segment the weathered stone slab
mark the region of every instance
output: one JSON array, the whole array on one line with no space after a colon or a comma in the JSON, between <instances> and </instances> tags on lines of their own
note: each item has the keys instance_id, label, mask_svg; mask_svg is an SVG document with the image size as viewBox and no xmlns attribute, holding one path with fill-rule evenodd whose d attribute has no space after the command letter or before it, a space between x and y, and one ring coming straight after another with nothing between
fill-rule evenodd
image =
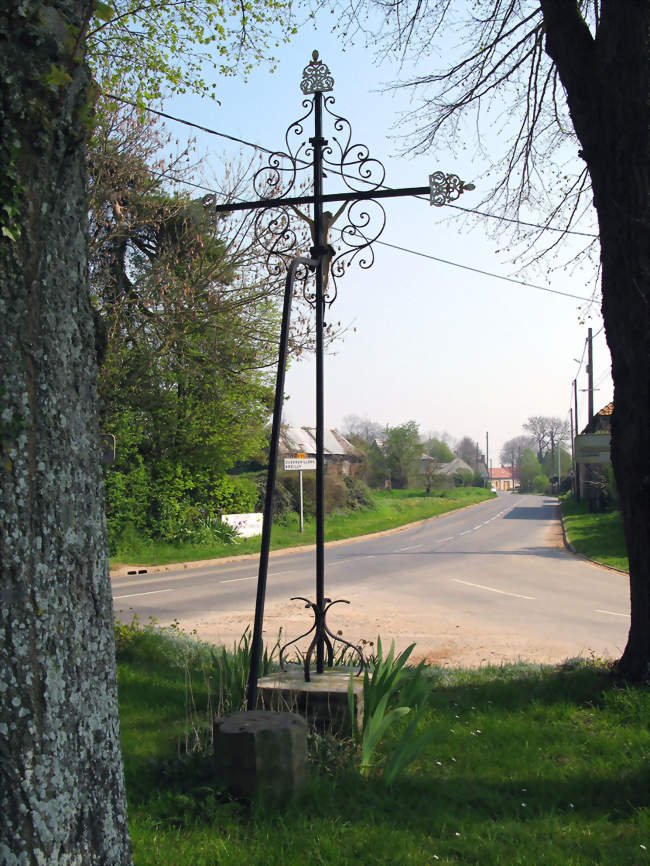
<instances>
[{"instance_id":1,"label":"weathered stone slab","mask_svg":"<svg viewBox=\"0 0 650 866\"><path fill-rule=\"evenodd\" d=\"M312 673L310 682L305 682L302 668L294 668L284 672L280 671L258 680L258 701L263 708L298 713L319 729L331 729L350 735L352 731L352 723L348 700L348 691L350 680L349 672L337 670L328 670L322 674ZM363 719L363 677L353 676L354 722L360 730Z\"/></svg>"},{"instance_id":2,"label":"weathered stone slab","mask_svg":"<svg viewBox=\"0 0 650 866\"><path fill-rule=\"evenodd\" d=\"M239 712L224 718L216 718L214 722L214 748L216 769L225 782L229 791L235 795L250 799L260 796L277 800L287 799L302 788L306 779L307 745L307 725L304 718L294 713L263 710Z\"/></svg>"}]
</instances>

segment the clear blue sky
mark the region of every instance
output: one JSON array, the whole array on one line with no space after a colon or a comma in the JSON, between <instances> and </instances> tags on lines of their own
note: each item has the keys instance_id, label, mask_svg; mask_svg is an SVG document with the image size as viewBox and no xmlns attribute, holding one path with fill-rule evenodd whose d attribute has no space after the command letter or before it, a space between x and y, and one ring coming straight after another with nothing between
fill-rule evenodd
<instances>
[{"instance_id":1,"label":"clear blue sky","mask_svg":"<svg viewBox=\"0 0 650 866\"><path fill-rule=\"evenodd\" d=\"M354 414L391 426L415 419L423 434L444 430L456 439L468 435L483 446L489 431L491 459L496 466L502 443L521 432L522 425L530 415L568 415L572 380L577 374L589 325L596 334L602 326L598 302L590 306L590 317L581 323L581 301L507 282L377 244L375 265L366 272L353 266L339 284L339 296L328 315L351 330L335 344L325 362L326 426L341 427L344 416ZM386 167L386 184L393 187L427 185L429 173L437 169L457 173L478 188L462 197L458 204L475 207L488 185L483 157L478 156L469 131L452 153L445 150L416 157L400 156L401 115L412 107L408 91L386 92L383 85L398 78L397 68L387 62L379 65L361 42L343 49L325 26L304 26L290 45L279 48L276 73L260 68L246 80L218 80L219 105L190 95L166 100L164 110L269 148L283 149L285 129L302 114L301 73L316 48L335 78L336 109L351 122L354 141L362 142ZM469 223L454 210L432 208L425 202L409 198L386 201L387 224L380 240L418 252L589 299L595 287L595 265L574 273L562 269L547 275L547 265L521 273L512 253L500 252L499 222ZM310 359L293 364L287 378L285 420L295 425L314 424L314 368ZM238 158L240 147L213 136L198 134L198 151L204 158L200 182L221 177L225 160ZM595 410L612 400L609 353L602 330L594 340ZM586 392L579 392L579 426L586 422ZM168 122L168 129L182 140L192 134L184 127ZM341 179L328 178L325 192L339 190ZM577 386L586 389L585 358ZM565 260L560 249L554 261Z\"/></svg>"}]
</instances>

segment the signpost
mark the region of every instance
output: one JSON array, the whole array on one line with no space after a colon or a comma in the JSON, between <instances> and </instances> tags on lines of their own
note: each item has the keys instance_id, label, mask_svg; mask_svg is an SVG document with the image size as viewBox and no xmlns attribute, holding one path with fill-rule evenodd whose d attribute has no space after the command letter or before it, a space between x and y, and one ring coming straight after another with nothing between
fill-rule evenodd
<instances>
[{"instance_id":1,"label":"signpost","mask_svg":"<svg viewBox=\"0 0 650 866\"><path fill-rule=\"evenodd\" d=\"M300 532L304 532L303 505L303 470L316 470L317 465L316 458L309 458L304 454L299 454L294 458L285 458L284 463L284 467L285 471L299 471L299 502L300 524Z\"/></svg>"}]
</instances>

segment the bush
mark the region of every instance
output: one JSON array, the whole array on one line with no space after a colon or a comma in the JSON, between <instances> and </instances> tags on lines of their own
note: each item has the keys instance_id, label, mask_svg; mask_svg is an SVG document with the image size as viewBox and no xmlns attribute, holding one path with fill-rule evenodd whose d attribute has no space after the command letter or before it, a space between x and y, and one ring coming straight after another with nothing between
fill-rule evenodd
<instances>
[{"instance_id":1,"label":"bush","mask_svg":"<svg viewBox=\"0 0 650 866\"><path fill-rule=\"evenodd\" d=\"M473 473L471 470L463 469L458 469L454 474L454 481L457 486L462 486L464 487L471 486L473 481Z\"/></svg>"},{"instance_id":2,"label":"bush","mask_svg":"<svg viewBox=\"0 0 650 866\"><path fill-rule=\"evenodd\" d=\"M549 479L546 475L540 474L535 476L533 480L533 492L538 493L547 493L549 489L550 485Z\"/></svg>"},{"instance_id":3,"label":"bush","mask_svg":"<svg viewBox=\"0 0 650 866\"><path fill-rule=\"evenodd\" d=\"M105 477L107 523L110 551L115 554L120 547L125 548L125 537L154 538L170 543L186 542L209 543L228 539L228 532L220 523L221 513L249 513L255 510L257 495L256 483L247 478L220 476L210 470L201 470L163 459L146 466L140 455L136 455L130 464L108 469Z\"/></svg>"},{"instance_id":4,"label":"bush","mask_svg":"<svg viewBox=\"0 0 650 866\"><path fill-rule=\"evenodd\" d=\"M374 503L369 488L362 480L356 477L344 476L344 480L347 490L347 507L354 510L366 508L374 508Z\"/></svg>"},{"instance_id":5,"label":"bush","mask_svg":"<svg viewBox=\"0 0 650 866\"><path fill-rule=\"evenodd\" d=\"M348 491L344 480L339 476L325 476L324 502L325 514L335 510L340 510L346 507L348 496Z\"/></svg>"}]
</instances>

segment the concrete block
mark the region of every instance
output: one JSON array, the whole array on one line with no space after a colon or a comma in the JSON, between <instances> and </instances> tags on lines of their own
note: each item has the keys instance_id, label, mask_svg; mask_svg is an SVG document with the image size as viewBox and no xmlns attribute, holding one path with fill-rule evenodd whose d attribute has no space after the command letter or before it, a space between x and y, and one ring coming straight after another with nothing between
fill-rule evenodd
<instances>
[{"instance_id":1,"label":"concrete block","mask_svg":"<svg viewBox=\"0 0 650 866\"><path fill-rule=\"evenodd\" d=\"M306 780L307 748L307 725L305 719L295 713L257 710L248 712L240 712L214 720L214 750L217 773L223 778L229 791L236 796L252 799L259 796L278 801L288 799L302 788Z\"/></svg>"},{"instance_id":2,"label":"concrete block","mask_svg":"<svg viewBox=\"0 0 650 866\"><path fill-rule=\"evenodd\" d=\"M305 717L310 725L314 725L318 730L331 730L350 736L352 732L352 720L350 716L348 697L350 673L338 670L328 670L321 674L312 673L310 682L305 682L302 667L278 672L258 680L258 703L266 709L290 711ZM353 676L353 706L354 722L360 731L363 720L363 676Z\"/></svg>"}]
</instances>

